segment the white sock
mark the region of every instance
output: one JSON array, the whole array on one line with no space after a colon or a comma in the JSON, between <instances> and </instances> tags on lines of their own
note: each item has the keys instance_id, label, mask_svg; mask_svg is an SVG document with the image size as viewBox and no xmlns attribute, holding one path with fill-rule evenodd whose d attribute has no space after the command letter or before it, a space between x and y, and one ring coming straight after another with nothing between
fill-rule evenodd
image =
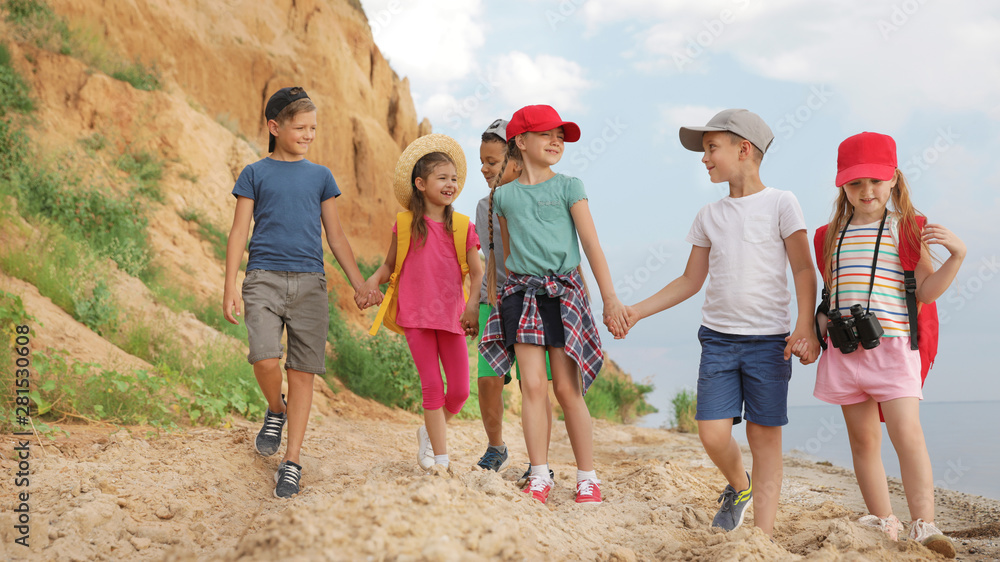
<instances>
[{"instance_id":1,"label":"white sock","mask_svg":"<svg viewBox=\"0 0 1000 562\"><path fill-rule=\"evenodd\" d=\"M434 455L435 464L442 465L447 468L449 465L449 458L448 454L444 454L440 455Z\"/></svg>"},{"instance_id":2,"label":"white sock","mask_svg":"<svg viewBox=\"0 0 1000 562\"><path fill-rule=\"evenodd\" d=\"M495 449L501 453L506 453L507 449L507 447L505 443L504 443L499 446L494 446L490 445L490 447Z\"/></svg>"},{"instance_id":3,"label":"white sock","mask_svg":"<svg viewBox=\"0 0 1000 562\"><path fill-rule=\"evenodd\" d=\"M531 477L542 477L549 480L549 471L548 464L537 465L539 466L531 465Z\"/></svg>"},{"instance_id":4,"label":"white sock","mask_svg":"<svg viewBox=\"0 0 1000 562\"><path fill-rule=\"evenodd\" d=\"M578 469L577 472L577 481L579 482L583 480L588 479L598 481L596 475L596 470L588 471L582 471Z\"/></svg>"}]
</instances>

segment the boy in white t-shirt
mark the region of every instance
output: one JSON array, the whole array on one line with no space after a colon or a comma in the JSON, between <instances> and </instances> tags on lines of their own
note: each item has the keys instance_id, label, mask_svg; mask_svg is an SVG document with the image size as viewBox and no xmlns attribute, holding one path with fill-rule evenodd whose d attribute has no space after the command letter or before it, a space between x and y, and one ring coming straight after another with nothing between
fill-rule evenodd
<instances>
[{"instance_id":1,"label":"boy in white t-shirt","mask_svg":"<svg viewBox=\"0 0 1000 562\"><path fill-rule=\"evenodd\" d=\"M760 163L774 136L760 116L743 109L728 109L714 116L705 127L681 127L679 137L684 148L705 154L702 159L713 183L729 182L729 196L701 208L686 238L693 247L684 273L654 295L628 309L630 324L673 306L696 294L709 276L699 337L702 347L698 381L696 418L703 447L729 483L718 499L721 504L712 525L730 531L741 526L748 507L756 494L755 525L772 536L783 474L781 427L787 423L787 395L793 343L805 342L800 360L804 365L816 360L820 347L813 328L816 285L802 210L792 193L764 186L759 176ZM747 420L747 437L753 457L752 476L745 471L740 449L730 431L743 417ZM787 288L786 262L791 264L797 296L798 316L794 329L789 336L791 294Z\"/></svg>"}]
</instances>

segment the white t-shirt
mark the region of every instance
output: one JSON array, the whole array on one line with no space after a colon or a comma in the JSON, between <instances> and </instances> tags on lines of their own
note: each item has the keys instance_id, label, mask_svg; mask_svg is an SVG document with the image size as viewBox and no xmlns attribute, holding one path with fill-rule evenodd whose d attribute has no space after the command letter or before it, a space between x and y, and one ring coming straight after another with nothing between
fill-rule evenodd
<instances>
[{"instance_id":1,"label":"white t-shirt","mask_svg":"<svg viewBox=\"0 0 1000 562\"><path fill-rule=\"evenodd\" d=\"M807 226L800 206L793 193L768 187L758 193L740 198L726 197L703 207L699 212L685 240L696 246L709 248L709 278L703 310L703 326L722 333L744 335L774 335L789 332L791 324L790 302L791 297L786 278L787 258L784 239Z\"/></svg>"}]
</instances>

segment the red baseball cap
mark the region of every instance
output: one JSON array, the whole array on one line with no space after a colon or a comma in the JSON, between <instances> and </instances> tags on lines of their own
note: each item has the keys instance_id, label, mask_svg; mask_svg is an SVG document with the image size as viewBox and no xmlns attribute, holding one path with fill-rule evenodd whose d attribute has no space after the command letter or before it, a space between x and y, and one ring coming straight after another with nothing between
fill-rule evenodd
<instances>
[{"instance_id":1,"label":"red baseball cap","mask_svg":"<svg viewBox=\"0 0 1000 562\"><path fill-rule=\"evenodd\" d=\"M564 137L565 142L577 142L581 135L579 126L573 122L563 121L555 109L547 105L530 105L520 109L513 115L506 128L506 135L508 141L517 135L526 132L543 132L559 127L563 127L565 136Z\"/></svg>"},{"instance_id":2,"label":"red baseball cap","mask_svg":"<svg viewBox=\"0 0 1000 562\"><path fill-rule=\"evenodd\" d=\"M838 187L860 178L872 178L884 181L891 180L897 168L896 145L894 139L887 135L869 132L864 132L848 138L841 143L838 150L837 174L835 183Z\"/></svg>"}]
</instances>

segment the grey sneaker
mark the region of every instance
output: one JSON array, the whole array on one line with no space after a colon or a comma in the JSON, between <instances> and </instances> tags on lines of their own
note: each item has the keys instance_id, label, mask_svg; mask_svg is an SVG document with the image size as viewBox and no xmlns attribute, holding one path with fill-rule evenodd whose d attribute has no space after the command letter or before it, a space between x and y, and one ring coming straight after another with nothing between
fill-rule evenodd
<instances>
[{"instance_id":1,"label":"grey sneaker","mask_svg":"<svg viewBox=\"0 0 1000 562\"><path fill-rule=\"evenodd\" d=\"M750 481L750 485L746 490L740 491L736 491L731 485L727 485L717 501L722 504L719 509L713 520L712 527L716 527L721 528L726 531L732 531L740 527L743 522L748 508L752 502L752 481ZM750 479L749 474L747 474L749 481Z\"/></svg>"},{"instance_id":2,"label":"grey sneaker","mask_svg":"<svg viewBox=\"0 0 1000 562\"><path fill-rule=\"evenodd\" d=\"M925 547L944 556L946 558L955 558L956 554L956 550L954 544L951 539L944 535L934 523L928 523L920 519L918 519L911 524L910 531L908 535L909 539L921 544Z\"/></svg>"},{"instance_id":3,"label":"grey sneaker","mask_svg":"<svg viewBox=\"0 0 1000 562\"><path fill-rule=\"evenodd\" d=\"M506 448L502 452L497 448L489 445L486 451L477 464L481 468L485 470L490 470L498 472L508 467L511 460L509 452Z\"/></svg>"},{"instance_id":4,"label":"grey sneaker","mask_svg":"<svg viewBox=\"0 0 1000 562\"><path fill-rule=\"evenodd\" d=\"M282 431L287 419L286 413L274 413L268 410L262 427L259 431L255 440L254 446L256 451L261 455L266 456L270 456L274 454L279 450L281 442ZM285 401L284 395L282 395L282 401L287 405Z\"/></svg>"},{"instance_id":5,"label":"grey sneaker","mask_svg":"<svg viewBox=\"0 0 1000 562\"><path fill-rule=\"evenodd\" d=\"M274 492L275 498L290 498L301 490L299 484L302 466L290 461L283 461L276 472L274 477L276 485Z\"/></svg>"},{"instance_id":6,"label":"grey sneaker","mask_svg":"<svg viewBox=\"0 0 1000 562\"><path fill-rule=\"evenodd\" d=\"M530 480L531 466L528 462L528 467L524 474L520 477L516 484L519 488L523 488L528 485ZM550 480L554 481L554 472L551 468L549 471Z\"/></svg>"}]
</instances>

